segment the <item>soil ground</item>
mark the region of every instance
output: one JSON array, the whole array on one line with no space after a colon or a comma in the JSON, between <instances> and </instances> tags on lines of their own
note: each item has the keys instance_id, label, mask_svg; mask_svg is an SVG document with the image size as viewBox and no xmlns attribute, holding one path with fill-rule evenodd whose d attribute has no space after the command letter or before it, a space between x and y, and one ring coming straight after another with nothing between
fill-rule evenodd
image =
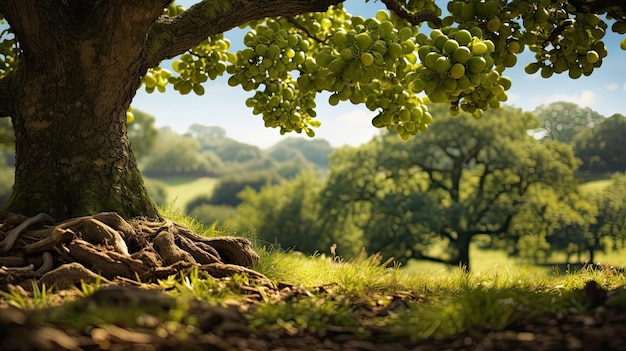
<instances>
[{"instance_id":1,"label":"soil ground","mask_svg":"<svg viewBox=\"0 0 626 351\"><path fill-rule=\"evenodd\" d=\"M133 306L139 305L159 309L171 308L175 299L159 291L114 286L97 291L89 297L41 310L25 310L6 305L0 307L0 350L247 350L304 350L391 351L414 350L434 351L487 350L531 350L535 351L558 350L626 350L626 312L619 310L611 309L601 305L583 312L562 313L520 318L502 330L486 330L464 333L445 338L431 338L412 341L410 337L396 337L387 330L371 325L358 333L346 328L330 325L316 332L304 331L293 328L254 329L249 325L246 313L255 307L257 301L237 302L220 305L198 300L191 300L186 320L194 320L193 325L173 324L157 317L143 317L140 324L121 321L79 328L48 322L71 310L72 318L81 319L95 305L132 310ZM400 301L390 308L404 308L405 304ZM364 313L358 318L367 318L372 314ZM95 313L105 313L105 309L100 309Z\"/></svg>"}]
</instances>

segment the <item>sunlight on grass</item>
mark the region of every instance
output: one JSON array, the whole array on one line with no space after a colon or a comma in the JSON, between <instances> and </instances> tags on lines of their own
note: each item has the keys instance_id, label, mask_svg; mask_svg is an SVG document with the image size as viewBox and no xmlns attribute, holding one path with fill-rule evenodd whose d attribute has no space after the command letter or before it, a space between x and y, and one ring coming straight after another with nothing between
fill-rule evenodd
<instances>
[{"instance_id":1,"label":"sunlight on grass","mask_svg":"<svg viewBox=\"0 0 626 351\"><path fill-rule=\"evenodd\" d=\"M214 188L219 181L217 178L203 177L198 178L173 178L157 179L154 181L158 181L166 185L166 203L176 208L184 209L188 202L198 196L203 195L211 196Z\"/></svg>"}]
</instances>

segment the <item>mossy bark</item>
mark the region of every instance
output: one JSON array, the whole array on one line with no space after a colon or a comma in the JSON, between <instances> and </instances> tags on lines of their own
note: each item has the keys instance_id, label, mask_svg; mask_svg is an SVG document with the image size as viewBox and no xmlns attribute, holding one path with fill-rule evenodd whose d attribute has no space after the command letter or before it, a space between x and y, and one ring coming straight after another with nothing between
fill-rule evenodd
<instances>
[{"instance_id":1,"label":"mossy bark","mask_svg":"<svg viewBox=\"0 0 626 351\"><path fill-rule=\"evenodd\" d=\"M58 219L63 219L106 211L114 211L126 218L140 216L158 218L157 209L149 198L128 141L126 126L126 113L146 68L142 63L145 40L151 24L163 9L157 3L150 8L143 4L143 12L129 5L105 6L101 3L78 3L66 7L48 3L25 2L17 2L6 10L23 51L18 68L11 77L14 90L11 115L16 135L16 169L13 193L4 210L27 215L45 212Z\"/></svg>"}]
</instances>

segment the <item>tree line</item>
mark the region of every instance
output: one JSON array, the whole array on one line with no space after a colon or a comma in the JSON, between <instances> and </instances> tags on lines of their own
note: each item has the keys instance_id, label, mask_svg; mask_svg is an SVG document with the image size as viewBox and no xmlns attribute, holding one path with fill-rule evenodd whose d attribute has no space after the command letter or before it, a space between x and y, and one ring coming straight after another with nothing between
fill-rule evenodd
<instances>
[{"instance_id":1,"label":"tree line","mask_svg":"<svg viewBox=\"0 0 626 351\"><path fill-rule=\"evenodd\" d=\"M430 113L437 117L423 137L401 142L393 133L384 133L364 145L333 150L325 140L288 139L267 150L229 139L222 128L194 125L182 136L168 128L155 129L153 116L137 111L127 130L152 199L164 206L165 194L159 178L209 176L221 179L211 196L199 196L187 204L185 212L207 222L233 220L239 231L254 231L263 241L311 253L326 250L335 243L345 255L357 254L362 248L391 255L399 260L424 259L469 267L469 243L477 236L488 237L492 246L507 250L513 256L547 256L552 251L563 251L569 254L585 252L592 262L596 251L605 249L609 237L613 246L623 239L624 181L617 173L608 188L588 196L580 193L580 180L626 171L624 147L619 138L626 133L626 117L618 114L607 118L588 108L563 101L539 107L533 114L512 108L488 112L481 118L453 117L442 108L432 107ZM12 156L10 124L4 123L0 129L0 139L3 145L1 175L5 179L0 190L5 199L10 193ZM432 252L442 245L448 248L445 252Z\"/></svg>"},{"instance_id":2,"label":"tree line","mask_svg":"<svg viewBox=\"0 0 626 351\"><path fill-rule=\"evenodd\" d=\"M393 133L385 133L358 147L341 148L331 154L329 176L321 179L308 171L284 183L266 186L258 191L247 189L240 194L242 200L235 222L239 230L252 230L265 242L310 253L326 251L335 244L339 253L348 256L358 254L362 248L394 257L402 263L412 259L422 259L470 268L469 245L477 236L486 239L492 247L504 249L512 256L537 258L555 251L583 254L593 263L595 252L623 243L626 233L626 177L622 173L626 164L611 158L624 144L606 142L626 117L617 115L606 118L588 109L562 102L539 108L536 115L509 107L496 111L486 111L479 120L468 116L452 117L445 109L433 107L430 112L435 117L428 131L418 137L403 142ZM588 177L590 171L615 172L609 185L601 191L582 193L580 176ZM599 166L590 170L582 156L594 148L599 151L592 156Z\"/></svg>"}]
</instances>

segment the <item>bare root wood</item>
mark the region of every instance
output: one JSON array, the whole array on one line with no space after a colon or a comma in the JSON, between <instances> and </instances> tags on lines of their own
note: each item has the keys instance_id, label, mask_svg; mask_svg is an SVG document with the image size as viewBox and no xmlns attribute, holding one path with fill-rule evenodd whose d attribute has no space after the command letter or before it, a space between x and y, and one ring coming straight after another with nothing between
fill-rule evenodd
<instances>
[{"instance_id":1,"label":"bare root wood","mask_svg":"<svg viewBox=\"0 0 626 351\"><path fill-rule=\"evenodd\" d=\"M69 229L64 229L56 227L51 231L49 236L34 243L27 245L23 247L24 252L28 254L32 254L50 250L54 247L60 244L70 242L75 236L74 232Z\"/></svg>"},{"instance_id":2,"label":"bare root wood","mask_svg":"<svg viewBox=\"0 0 626 351\"><path fill-rule=\"evenodd\" d=\"M218 251L223 262L250 268L254 266L260 259L258 255L254 250L251 243L248 239L239 237L231 237L226 236L222 237L209 238L206 243Z\"/></svg>"},{"instance_id":3,"label":"bare root wood","mask_svg":"<svg viewBox=\"0 0 626 351\"><path fill-rule=\"evenodd\" d=\"M93 283L99 281L103 283L110 283L108 280L96 274L79 263L68 263L57 268L43 275L38 281L39 284L44 284L51 287L53 286L59 289L64 289L72 287L80 283L81 281L85 283Z\"/></svg>"},{"instance_id":4,"label":"bare root wood","mask_svg":"<svg viewBox=\"0 0 626 351\"><path fill-rule=\"evenodd\" d=\"M166 265L170 265L180 261L188 262L193 263L197 263L193 257L190 253L184 251L177 246L174 241L174 235L169 230L164 230L159 233L154 240L154 246L156 250L163 259Z\"/></svg>"},{"instance_id":5,"label":"bare root wood","mask_svg":"<svg viewBox=\"0 0 626 351\"><path fill-rule=\"evenodd\" d=\"M55 222L48 214L41 213L37 215L27 219L8 233L6 237L0 243L0 254L5 253L12 249L15 242L20 235L21 234L32 225Z\"/></svg>"},{"instance_id":6,"label":"bare root wood","mask_svg":"<svg viewBox=\"0 0 626 351\"><path fill-rule=\"evenodd\" d=\"M35 273L38 275L42 275L52 270L54 266L54 260L52 254L49 252L44 252L42 256L43 262L39 269L37 269Z\"/></svg>"},{"instance_id":7,"label":"bare root wood","mask_svg":"<svg viewBox=\"0 0 626 351\"><path fill-rule=\"evenodd\" d=\"M93 218L88 218L83 221L83 230L82 235L84 240L88 241L95 244L102 244L106 249L114 251L124 255L129 255L128 247L121 234L109 226L98 220Z\"/></svg>"},{"instance_id":8,"label":"bare root wood","mask_svg":"<svg viewBox=\"0 0 626 351\"><path fill-rule=\"evenodd\" d=\"M65 288L84 281L93 282L98 276L107 281L133 281L150 282L197 267L218 278L245 273L253 282L270 287L274 284L266 277L251 269L259 258L248 239L235 237L206 238L170 221L153 222L137 219L128 222L112 211L78 218L45 227L41 225L53 222L49 216L42 214L29 218L13 216L0 225L10 230L0 243L0 267L0 287L15 283L27 286L25 279L35 279L50 286L54 284L57 288Z\"/></svg>"},{"instance_id":9,"label":"bare root wood","mask_svg":"<svg viewBox=\"0 0 626 351\"><path fill-rule=\"evenodd\" d=\"M93 271L109 279L113 279L117 276L132 278L136 275L142 276L146 276L146 269L142 261L134 259L128 256L112 251L104 251L92 244L83 240L75 239L68 246L71 256L75 258L80 262L89 263L88 267Z\"/></svg>"}]
</instances>

